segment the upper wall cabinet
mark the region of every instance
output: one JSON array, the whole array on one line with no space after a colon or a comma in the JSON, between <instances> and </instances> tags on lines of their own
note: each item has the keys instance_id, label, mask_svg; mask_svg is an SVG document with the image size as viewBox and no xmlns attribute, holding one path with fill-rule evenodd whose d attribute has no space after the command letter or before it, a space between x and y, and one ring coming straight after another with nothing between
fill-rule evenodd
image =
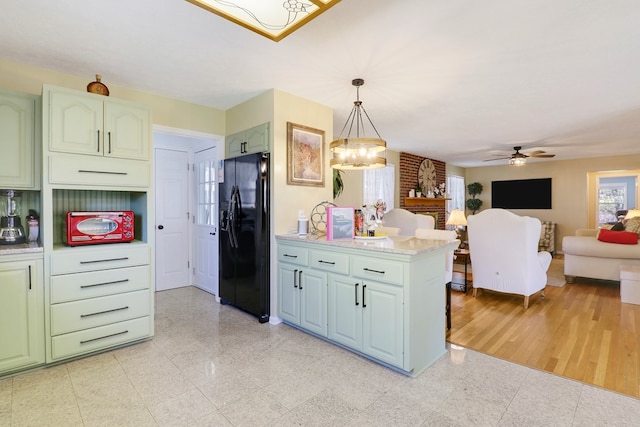
<instances>
[{"instance_id":1,"label":"upper wall cabinet","mask_svg":"<svg viewBox=\"0 0 640 427\"><path fill-rule=\"evenodd\" d=\"M249 129L226 137L225 141L226 149L226 158L231 158L254 153L269 151L269 123L265 123Z\"/></svg>"},{"instance_id":2,"label":"upper wall cabinet","mask_svg":"<svg viewBox=\"0 0 640 427\"><path fill-rule=\"evenodd\" d=\"M49 138L48 149L53 151L128 159L150 160L150 111L148 107L130 102L112 99L99 95L58 88L45 88L44 102L49 102Z\"/></svg>"},{"instance_id":3,"label":"upper wall cabinet","mask_svg":"<svg viewBox=\"0 0 640 427\"><path fill-rule=\"evenodd\" d=\"M39 102L39 97L25 94L21 94L4 91L0 91L0 188L11 189L39 189L39 165L37 165L38 153L35 142L36 136L39 132L40 124L39 118L36 114L36 106Z\"/></svg>"}]
</instances>

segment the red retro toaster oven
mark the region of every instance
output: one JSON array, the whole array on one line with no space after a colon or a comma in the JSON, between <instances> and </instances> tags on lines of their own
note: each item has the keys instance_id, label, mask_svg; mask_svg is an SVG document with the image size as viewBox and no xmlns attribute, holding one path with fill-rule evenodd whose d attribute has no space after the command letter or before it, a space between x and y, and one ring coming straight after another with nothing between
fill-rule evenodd
<instances>
[{"instance_id":1,"label":"red retro toaster oven","mask_svg":"<svg viewBox=\"0 0 640 427\"><path fill-rule=\"evenodd\" d=\"M131 242L134 238L134 215L133 211L112 211L108 212L84 211L77 211L75 212L67 212L67 234L66 238L68 246L123 242Z\"/></svg>"}]
</instances>

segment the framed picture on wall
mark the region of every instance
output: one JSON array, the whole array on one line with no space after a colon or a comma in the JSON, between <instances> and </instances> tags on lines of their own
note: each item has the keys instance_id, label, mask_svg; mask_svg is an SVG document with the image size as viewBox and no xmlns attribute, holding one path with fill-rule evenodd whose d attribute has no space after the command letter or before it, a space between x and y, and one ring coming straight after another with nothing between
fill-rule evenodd
<instances>
[{"instance_id":1,"label":"framed picture on wall","mask_svg":"<svg viewBox=\"0 0 640 427\"><path fill-rule=\"evenodd\" d=\"M299 185L324 187L324 147L325 143L324 139L325 135L324 131L305 126L287 122L287 184L292 185Z\"/></svg>"}]
</instances>

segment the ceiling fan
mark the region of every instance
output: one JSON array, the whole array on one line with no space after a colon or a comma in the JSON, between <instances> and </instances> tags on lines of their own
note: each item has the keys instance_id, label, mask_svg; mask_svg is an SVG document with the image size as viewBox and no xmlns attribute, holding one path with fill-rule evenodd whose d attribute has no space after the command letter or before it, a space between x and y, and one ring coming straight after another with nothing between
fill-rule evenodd
<instances>
[{"instance_id":1,"label":"ceiling fan","mask_svg":"<svg viewBox=\"0 0 640 427\"><path fill-rule=\"evenodd\" d=\"M520 166L526 164L526 158L551 158L555 156L555 154L546 153L545 151L539 150L533 151L527 154L522 153L519 151L523 148L520 146L513 146L515 152L508 156L489 159L483 161L489 161L502 160L506 159L509 160L509 165Z\"/></svg>"}]
</instances>

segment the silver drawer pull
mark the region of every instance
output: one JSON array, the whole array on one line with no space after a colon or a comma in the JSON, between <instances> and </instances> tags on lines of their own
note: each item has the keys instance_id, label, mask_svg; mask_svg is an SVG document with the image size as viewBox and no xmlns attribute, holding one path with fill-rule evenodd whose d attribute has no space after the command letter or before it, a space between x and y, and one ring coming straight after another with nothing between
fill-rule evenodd
<instances>
[{"instance_id":1,"label":"silver drawer pull","mask_svg":"<svg viewBox=\"0 0 640 427\"><path fill-rule=\"evenodd\" d=\"M320 260L317 262L325 264L334 265L337 263L328 261L321 260Z\"/></svg>"},{"instance_id":2,"label":"silver drawer pull","mask_svg":"<svg viewBox=\"0 0 640 427\"><path fill-rule=\"evenodd\" d=\"M118 261L128 260L130 258L128 257L124 257L120 258L104 259L100 260L84 261L80 261L80 264L87 264L103 262Z\"/></svg>"},{"instance_id":3,"label":"silver drawer pull","mask_svg":"<svg viewBox=\"0 0 640 427\"><path fill-rule=\"evenodd\" d=\"M122 175L128 175L128 173L124 172L105 171L91 170L78 170L79 173L90 173L103 174Z\"/></svg>"},{"instance_id":4,"label":"silver drawer pull","mask_svg":"<svg viewBox=\"0 0 640 427\"><path fill-rule=\"evenodd\" d=\"M80 344L83 344L95 341L113 337L115 336L122 335L128 333L128 329L124 331L120 332L104 336L87 340L81 341L80 340Z\"/></svg>"},{"instance_id":5,"label":"silver drawer pull","mask_svg":"<svg viewBox=\"0 0 640 427\"><path fill-rule=\"evenodd\" d=\"M284 257L292 258L296 259L294 258L297 258L297 255L295 255L285 254L287 253L283 254Z\"/></svg>"},{"instance_id":6,"label":"silver drawer pull","mask_svg":"<svg viewBox=\"0 0 640 427\"><path fill-rule=\"evenodd\" d=\"M109 310L102 311L88 314L83 314L79 316L82 318L89 317L97 315L104 314L117 311L125 310L129 308L128 306L124 306L124 307L117 308Z\"/></svg>"},{"instance_id":7,"label":"silver drawer pull","mask_svg":"<svg viewBox=\"0 0 640 427\"><path fill-rule=\"evenodd\" d=\"M367 268L363 268L364 272L365 271L381 274L385 274L385 271L376 270Z\"/></svg>"},{"instance_id":8,"label":"silver drawer pull","mask_svg":"<svg viewBox=\"0 0 640 427\"><path fill-rule=\"evenodd\" d=\"M80 287L81 289L94 287L99 286L107 285L112 284L124 283L129 281L129 279L124 279L122 280L121 280L106 282L99 283L87 285L81 285Z\"/></svg>"}]
</instances>

